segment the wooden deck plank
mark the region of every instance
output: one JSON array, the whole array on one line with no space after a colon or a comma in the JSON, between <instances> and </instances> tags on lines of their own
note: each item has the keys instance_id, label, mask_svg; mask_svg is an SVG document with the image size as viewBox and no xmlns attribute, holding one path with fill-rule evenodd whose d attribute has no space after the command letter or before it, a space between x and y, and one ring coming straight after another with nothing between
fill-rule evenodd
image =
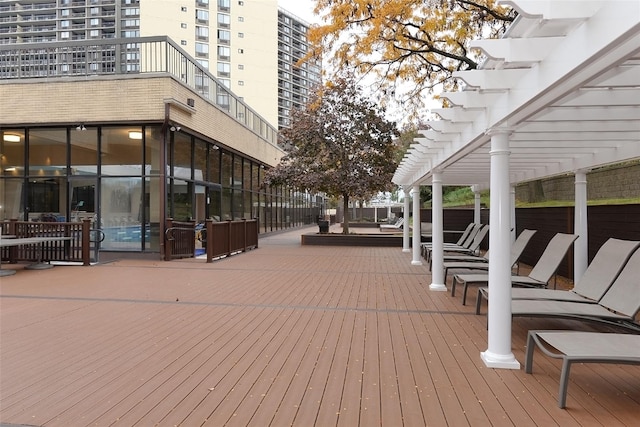
<instances>
[{"instance_id":1,"label":"wooden deck plank","mask_svg":"<svg viewBox=\"0 0 640 427\"><path fill-rule=\"evenodd\" d=\"M616 426L635 425L640 408L640 373L636 366L575 365L570 379L568 409L556 408L560 362L537 353L532 376L520 370L486 369L478 354L487 348L486 315L475 316L472 305L462 306L459 296L430 291L428 267L411 265L410 256L396 248L300 247L298 234L286 233L265 238L258 250L210 264L192 258L173 262L126 260L89 267L58 267L44 271L21 271L0 281L0 424L66 426L99 425L198 425L208 419L207 425L323 425L358 426L381 425L507 425ZM576 321L515 318L512 331L513 353L522 363L527 329L599 329Z\"/></svg>"},{"instance_id":2,"label":"wooden deck plank","mask_svg":"<svg viewBox=\"0 0 640 427\"><path fill-rule=\"evenodd\" d=\"M291 334L297 337L296 344L290 353L284 359L280 370L270 386L269 390L247 424L249 426L254 426L258 427L268 425L272 425L271 421L278 411L286 413L292 409L283 403L287 395L292 382L303 372L303 361L308 360L306 356L310 349L312 338L317 335L318 329L321 324L320 320L323 316L322 311L313 311L305 310L305 317L308 317L308 321L304 326L304 330L297 335Z\"/></svg>"},{"instance_id":3,"label":"wooden deck plank","mask_svg":"<svg viewBox=\"0 0 640 427\"><path fill-rule=\"evenodd\" d=\"M379 369L380 360L378 338L378 315L374 312L367 312L365 315L366 320L365 325L365 337L364 366L362 380L362 388L360 406L360 425L381 425L381 414L380 367Z\"/></svg>"},{"instance_id":4,"label":"wooden deck plank","mask_svg":"<svg viewBox=\"0 0 640 427\"><path fill-rule=\"evenodd\" d=\"M360 417L362 396L363 375L365 355L364 353L366 329L366 313L360 312L358 313L352 313L353 317L353 321L351 335L351 342L349 347L343 386L340 394L339 413L336 425L346 427L360 425L359 421Z\"/></svg>"}]
</instances>

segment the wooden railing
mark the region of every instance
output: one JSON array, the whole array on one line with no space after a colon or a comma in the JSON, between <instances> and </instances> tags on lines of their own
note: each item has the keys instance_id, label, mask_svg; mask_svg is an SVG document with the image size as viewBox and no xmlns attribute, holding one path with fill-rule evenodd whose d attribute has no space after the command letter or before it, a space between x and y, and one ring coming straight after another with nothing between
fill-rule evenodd
<instances>
[{"instance_id":1,"label":"wooden railing","mask_svg":"<svg viewBox=\"0 0 640 427\"><path fill-rule=\"evenodd\" d=\"M165 250L164 259L168 260L191 257L195 256L195 244L196 238L202 241L206 249L206 256L207 262L212 262L216 258L230 255L258 247L258 220L247 220L216 222L206 220L204 229L200 230L198 237L196 223L192 221L175 221L168 219L166 223L165 240Z\"/></svg>"},{"instance_id":2,"label":"wooden railing","mask_svg":"<svg viewBox=\"0 0 640 427\"><path fill-rule=\"evenodd\" d=\"M193 257L195 254L195 233L196 225L195 221L176 221L170 218L165 221L165 243L164 260L167 261L174 259Z\"/></svg>"},{"instance_id":3,"label":"wooden railing","mask_svg":"<svg viewBox=\"0 0 640 427\"><path fill-rule=\"evenodd\" d=\"M230 221L222 222L214 222L210 220L206 220L205 227L206 236L205 240L207 260L208 263L212 262L214 258L231 255L238 252L243 252L258 247L258 223L256 219L251 220Z\"/></svg>"},{"instance_id":4,"label":"wooden railing","mask_svg":"<svg viewBox=\"0 0 640 427\"><path fill-rule=\"evenodd\" d=\"M29 222L13 220L1 222L2 235L18 238L43 237L65 237L69 239L61 241L48 241L38 245L15 246L3 248L0 252L1 260L13 263L20 261L37 262L61 261L68 262L80 262L84 265L90 265L91 221L87 219L80 222Z\"/></svg>"}]
</instances>

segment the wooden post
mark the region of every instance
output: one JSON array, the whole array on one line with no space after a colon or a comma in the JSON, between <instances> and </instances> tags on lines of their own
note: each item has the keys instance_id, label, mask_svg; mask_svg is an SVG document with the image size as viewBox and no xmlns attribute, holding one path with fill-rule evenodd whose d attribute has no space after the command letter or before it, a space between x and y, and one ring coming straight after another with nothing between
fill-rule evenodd
<instances>
[{"instance_id":1,"label":"wooden post","mask_svg":"<svg viewBox=\"0 0 640 427\"><path fill-rule=\"evenodd\" d=\"M245 218L243 218L243 252L246 252L247 250L248 245L247 232L247 222Z\"/></svg>"},{"instance_id":2,"label":"wooden post","mask_svg":"<svg viewBox=\"0 0 640 427\"><path fill-rule=\"evenodd\" d=\"M83 265L86 266L90 265L90 234L91 220L86 218L82 221L81 244L81 249Z\"/></svg>"},{"instance_id":3,"label":"wooden post","mask_svg":"<svg viewBox=\"0 0 640 427\"><path fill-rule=\"evenodd\" d=\"M171 218L167 218L165 222L165 231L162 236L160 237L163 239L164 245L164 260L169 262L172 258L172 246L171 242L169 242L166 234L166 230L167 230L173 227L173 219Z\"/></svg>"},{"instance_id":4,"label":"wooden post","mask_svg":"<svg viewBox=\"0 0 640 427\"><path fill-rule=\"evenodd\" d=\"M230 220L228 221L227 222L228 238L227 247L227 256L230 256L232 252L232 241L233 243L232 234L232 221Z\"/></svg>"},{"instance_id":5,"label":"wooden post","mask_svg":"<svg viewBox=\"0 0 640 427\"><path fill-rule=\"evenodd\" d=\"M211 263L213 260L213 219L206 219L205 222L206 242L205 240L206 260L207 263Z\"/></svg>"}]
</instances>

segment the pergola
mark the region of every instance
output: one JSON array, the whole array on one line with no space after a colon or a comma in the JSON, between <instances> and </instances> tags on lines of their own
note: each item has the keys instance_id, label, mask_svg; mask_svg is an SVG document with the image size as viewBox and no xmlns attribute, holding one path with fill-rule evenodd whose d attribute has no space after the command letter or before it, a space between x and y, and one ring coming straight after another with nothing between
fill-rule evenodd
<instances>
[{"instance_id":1,"label":"pergola","mask_svg":"<svg viewBox=\"0 0 640 427\"><path fill-rule=\"evenodd\" d=\"M488 349L480 355L488 367L518 369L519 365L511 350L511 270L509 253L515 227L514 188L516 184L562 174L575 173L575 233L580 236L575 244L575 272L577 280L587 267L587 216L586 173L594 168L640 157L640 0L499 0L500 4L514 7L520 13L503 38L475 41L472 46L482 50L486 58L478 70L454 73L467 84L462 92L442 94L454 107L435 111L442 119L429 122L431 129L421 132L424 137L416 139L395 172L393 182L419 194L419 185L433 185L433 247L432 290L446 290L443 273L442 184L473 186L475 192L490 188L490 248L488 334ZM413 245L413 263L419 263L419 243ZM414 195L414 209L419 209L419 200Z\"/></svg>"}]
</instances>

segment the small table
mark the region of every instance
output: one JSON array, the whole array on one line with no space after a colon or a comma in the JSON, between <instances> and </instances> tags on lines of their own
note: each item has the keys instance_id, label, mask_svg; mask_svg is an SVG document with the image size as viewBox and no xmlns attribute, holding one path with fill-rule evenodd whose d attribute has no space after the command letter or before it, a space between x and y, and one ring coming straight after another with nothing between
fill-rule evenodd
<instances>
[{"instance_id":1,"label":"small table","mask_svg":"<svg viewBox=\"0 0 640 427\"><path fill-rule=\"evenodd\" d=\"M24 268L31 269L37 269L52 268L53 265L41 262L44 248L44 243L58 241L69 241L73 239L70 237L55 236L43 237L34 237L20 238L14 237L5 239L6 235L3 235L0 239L0 248L5 247L19 246L35 244L40 244L41 246L39 259L37 263L30 265ZM9 276L15 274L15 270L6 270L1 269L1 262L0 264L0 277Z\"/></svg>"}]
</instances>

